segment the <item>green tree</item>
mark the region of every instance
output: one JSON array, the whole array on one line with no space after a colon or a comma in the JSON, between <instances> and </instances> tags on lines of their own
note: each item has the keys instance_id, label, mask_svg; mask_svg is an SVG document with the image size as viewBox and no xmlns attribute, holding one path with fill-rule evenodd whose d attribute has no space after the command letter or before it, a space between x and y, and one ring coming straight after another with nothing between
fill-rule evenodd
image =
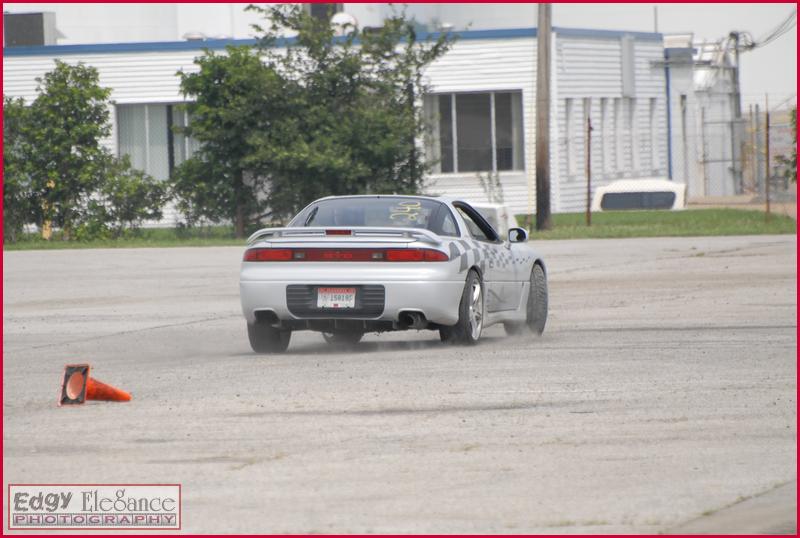
<instances>
[{"instance_id":1,"label":"green tree","mask_svg":"<svg viewBox=\"0 0 800 538\"><path fill-rule=\"evenodd\" d=\"M3 101L3 224L4 240L16 241L24 226L30 222L31 190L31 183L28 166L25 156L27 152L25 130L29 123L26 118L28 111L22 99L14 99L4 96Z\"/></svg>"},{"instance_id":2,"label":"green tree","mask_svg":"<svg viewBox=\"0 0 800 538\"><path fill-rule=\"evenodd\" d=\"M194 62L201 68L195 73L179 73L183 93L194 100L186 104L191 124L183 130L200 143L200 149L177 169L172 182L173 191L178 201L178 207L191 221L201 218L217 221L228 219L234 222L237 237L243 237L246 225L251 217L262 212L266 203L266 180L251 173L246 159L254 152L253 141L255 130L264 123L257 121L259 117L286 116L282 109L283 81L273 70L266 67L252 47L228 47L225 54L216 54L211 50Z\"/></svg>"},{"instance_id":3,"label":"green tree","mask_svg":"<svg viewBox=\"0 0 800 538\"><path fill-rule=\"evenodd\" d=\"M173 186L182 208L194 216L218 220L229 217L236 225L237 235L242 236L246 227L267 216L281 220L318 196L384 192L411 193L419 191L427 167L417 143L426 131L420 108L424 88L422 70L447 50L451 41L446 34L431 42L418 41L414 25L401 14L387 19L381 29L365 33L351 27L344 36L337 36L329 23L310 16L298 4L267 7L249 6L266 18L265 28L255 27L260 36L256 48L231 48L225 56L209 52L197 60L199 72L180 75L183 92L195 102L187 105L191 120L188 133L201 143L202 150L180 168ZM278 28L297 34L285 50L276 48Z\"/></svg>"},{"instance_id":4,"label":"green tree","mask_svg":"<svg viewBox=\"0 0 800 538\"><path fill-rule=\"evenodd\" d=\"M99 86L97 69L80 63L73 66L57 60L55 69L38 79L37 97L31 105L26 118L30 126L27 130L28 149L25 156L30 172L32 195L31 209L34 221L41 226L45 221L50 221L69 235L73 227L85 217L91 195L103 182L111 157L107 150L100 145L100 140L111 135L107 102L111 91Z\"/></svg>"}]
</instances>

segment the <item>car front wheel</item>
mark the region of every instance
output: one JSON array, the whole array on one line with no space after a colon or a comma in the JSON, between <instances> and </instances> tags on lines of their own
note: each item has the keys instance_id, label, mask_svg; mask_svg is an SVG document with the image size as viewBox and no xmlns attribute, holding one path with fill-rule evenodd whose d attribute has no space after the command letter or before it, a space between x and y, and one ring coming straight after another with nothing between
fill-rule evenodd
<instances>
[{"instance_id":1,"label":"car front wheel","mask_svg":"<svg viewBox=\"0 0 800 538\"><path fill-rule=\"evenodd\" d=\"M251 347L255 353L278 353L286 351L290 342L291 334L291 330L282 330L263 323L249 324L248 322L247 327L248 335Z\"/></svg>"},{"instance_id":2,"label":"car front wheel","mask_svg":"<svg viewBox=\"0 0 800 538\"><path fill-rule=\"evenodd\" d=\"M516 335L521 333L527 329L529 331L539 335L543 333L546 323L548 312L548 293L546 277L544 271L540 265L535 264L532 270L530 280L530 289L526 306L526 322L507 322L503 324L508 335Z\"/></svg>"}]
</instances>

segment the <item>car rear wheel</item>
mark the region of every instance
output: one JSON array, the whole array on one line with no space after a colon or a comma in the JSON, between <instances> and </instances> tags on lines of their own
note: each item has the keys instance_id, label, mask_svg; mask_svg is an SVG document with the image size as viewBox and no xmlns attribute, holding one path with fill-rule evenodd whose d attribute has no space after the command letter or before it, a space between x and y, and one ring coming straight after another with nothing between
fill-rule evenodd
<instances>
[{"instance_id":1,"label":"car rear wheel","mask_svg":"<svg viewBox=\"0 0 800 538\"><path fill-rule=\"evenodd\" d=\"M455 326L440 328L440 337L443 342L473 345L479 340L483 329L484 307L484 295L482 282L478 274L474 271L469 271L459 307L459 320Z\"/></svg>"},{"instance_id":2,"label":"car rear wheel","mask_svg":"<svg viewBox=\"0 0 800 538\"><path fill-rule=\"evenodd\" d=\"M291 336L291 331L279 329L267 324L261 323L251 324L247 324L248 335L251 347L255 353L277 353L285 351L288 347Z\"/></svg>"},{"instance_id":3,"label":"car rear wheel","mask_svg":"<svg viewBox=\"0 0 800 538\"><path fill-rule=\"evenodd\" d=\"M535 264L531 273L530 282L530 290L526 306L526 320L524 323L520 322L507 322L503 324L508 335L515 335L527 330L541 336L544 330L547 318L548 310L548 294L546 276L541 266L537 264Z\"/></svg>"},{"instance_id":4,"label":"car rear wheel","mask_svg":"<svg viewBox=\"0 0 800 538\"><path fill-rule=\"evenodd\" d=\"M358 331L341 331L339 332L323 332L322 335L327 343L333 345L356 345L363 337L365 333Z\"/></svg>"}]
</instances>

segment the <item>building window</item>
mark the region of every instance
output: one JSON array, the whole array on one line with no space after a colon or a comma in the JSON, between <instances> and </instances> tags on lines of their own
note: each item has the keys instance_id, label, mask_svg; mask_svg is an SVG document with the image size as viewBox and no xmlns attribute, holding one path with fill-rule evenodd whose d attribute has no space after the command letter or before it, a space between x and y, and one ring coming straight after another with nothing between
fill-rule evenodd
<instances>
[{"instance_id":1,"label":"building window","mask_svg":"<svg viewBox=\"0 0 800 538\"><path fill-rule=\"evenodd\" d=\"M451 95L443 95L439 97L439 110L441 119L439 123L440 127L440 145L441 171L446 172L451 172L455 170L454 152L455 144L454 133L455 117L453 104L453 99Z\"/></svg>"},{"instance_id":2,"label":"building window","mask_svg":"<svg viewBox=\"0 0 800 538\"><path fill-rule=\"evenodd\" d=\"M441 173L519 170L524 169L522 106L521 92L490 92L480 93L442 94L425 96L425 112L433 131L428 147L429 158L437 162L435 171Z\"/></svg>"},{"instance_id":3,"label":"building window","mask_svg":"<svg viewBox=\"0 0 800 538\"><path fill-rule=\"evenodd\" d=\"M157 179L165 180L170 177L174 168L190 157L197 149L197 142L173 131L172 126L185 127L188 122L187 113L173 104L145 104L141 105L117 105L116 112L118 131L118 152L120 156L129 155L133 167L143 171Z\"/></svg>"},{"instance_id":4,"label":"building window","mask_svg":"<svg viewBox=\"0 0 800 538\"><path fill-rule=\"evenodd\" d=\"M511 170L520 170L524 169L522 143L523 137L521 93L498 92L492 94L494 103L495 147L495 169L500 171Z\"/></svg>"},{"instance_id":5,"label":"building window","mask_svg":"<svg viewBox=\"0 0 800 538\"><path fill-rule=\"evenodd\" d=\"M493 170L492 161L492 151L491 94L464 94L455 96L456 110L456 138L458 142L456 155L458 166L458 171L486 171Z\"/></svg>"},{"instance_id":6,"label":"building window","mask_svg":"<svg viewBox=\"0 0 800 538\"><path fill-rule=\"evenodd\" d=\"M657 132L657 98L650 98L649 109L649 141L651 161L651 169L655 174L660 167L657 139L658 141Z\"/></svg>"}]
</instances>

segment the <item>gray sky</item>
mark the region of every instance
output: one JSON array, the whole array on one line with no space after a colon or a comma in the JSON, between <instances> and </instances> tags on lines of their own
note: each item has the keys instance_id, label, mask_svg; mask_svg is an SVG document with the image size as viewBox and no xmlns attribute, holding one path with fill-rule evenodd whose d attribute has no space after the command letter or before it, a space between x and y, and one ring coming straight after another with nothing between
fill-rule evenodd
<instances>
[{"instance_id":1,"label":"gray sky","mask_svg":"<svg viewBox=\"0 0 800 538\"><path fill-rule=\"evenodd\" d=\"M658 30L664 33L694 32L696 38L715 40L727 35L732 30L749 31L756 40L777 26L797 7L795 3L771 4L764 3L732 4L553 4L553 25L558 26L649 31L654 30L653 6L658 6ZM782 37L764 47L743 53L741 57L741 82L744 107L755 101L763 102L765 92L770 92L770 105L797 92L797 31L796 27Z\"/></svg>"},{"instance_id":2,"label":"gray sky","mask_svg":"<svg viewBox=\"0 0 800 538\"><path fill-rule=\"evenodd\" d=\"M209 36L228 35L247 37L251 34L250 25L256 16L242 11L247 4L109 4L5 3L4 10L13 12L36 11L55 11L58 29L65 35L60 44L124 41L180 40L187 31L199 30ZM727 36L731 30L748 31L757 39L773 29L797 7L793 3L773 4L760 3L738 4L553 4L553 25L565 27L643 31L654 31L653 6L658 6L658 30L665 33L693 32L696 37L714 40ZM765 92L770 92L770 104L777 104L784 99L795 94L797 86L797 29L793 29L765 47L742 54L741 82L744 107L754 102L763 102ZM408 11L421 20L435 18L462 28L468 25L473 29L492 28L532 27L536 25L536 4L417 4L408 6ZM357 17L363 25L374 24L387 9L379 4L346 4L344 9Z\"/></svg>"}]
</instances>

